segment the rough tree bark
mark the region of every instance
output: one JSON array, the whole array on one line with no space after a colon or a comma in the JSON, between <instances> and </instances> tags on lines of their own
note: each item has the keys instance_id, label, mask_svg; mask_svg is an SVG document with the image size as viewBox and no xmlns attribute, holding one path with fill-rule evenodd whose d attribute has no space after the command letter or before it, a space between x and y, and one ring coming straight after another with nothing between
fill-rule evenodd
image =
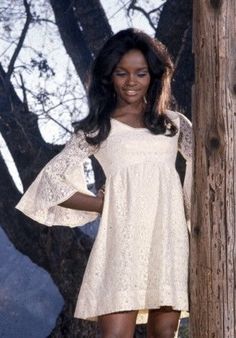
<instances>
[{"instance_id":1,"label":"rough tree bark","mask_svg":"<svg viewBox=\"0 0 236 338\"><path fill-rule=\"evenodd\" d=\"M192 338L236 338L236 296L235 292L236 246L236 216L235 212L236 202L236 162L236 84L236 4L235 0L209 1L202 1L194 0L194 47L196 71L196 76L193 100L193 120L195 151L195 162L193 172L194 178L192 202L192 222L190 268L190 286L191 290L190 329Z\"/></svg>"}]
</instances>

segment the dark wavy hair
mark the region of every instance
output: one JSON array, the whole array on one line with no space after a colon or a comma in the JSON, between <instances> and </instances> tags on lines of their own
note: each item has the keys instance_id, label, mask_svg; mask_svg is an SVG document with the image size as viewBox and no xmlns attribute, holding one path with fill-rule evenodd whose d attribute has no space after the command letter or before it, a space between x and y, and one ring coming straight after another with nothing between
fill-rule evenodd
<instances>
[{"instance_id":1,"label":"dark wavy hair","mask_svg":"<svg viewBox=\"0 0 236 338\"><path fill-rule=\"evenodd\" d=\"M146 98L147 102L145 110L143 123L153 134L164 134L167 127L170 132L166 136L172 136L176 134L178 130L177 126L169 119L165 112L169 107L170 98L171 94L170 83L173 72L173 64L166 48L160 41L151 37L142 31L132 28L122 30L111 37L104 45L94 61L91 71L88 92L88 99L89 113L83 120L73 123L76 132L79 130L83 130L85 134L87 142L94 145L98 145L107 138L111 128L110 118L112 113L116 106L116 97L112 81L112 74L123 55L133 49L140 50L143 54L147 62L151 79Z\"/></svg>"}]
</instances>

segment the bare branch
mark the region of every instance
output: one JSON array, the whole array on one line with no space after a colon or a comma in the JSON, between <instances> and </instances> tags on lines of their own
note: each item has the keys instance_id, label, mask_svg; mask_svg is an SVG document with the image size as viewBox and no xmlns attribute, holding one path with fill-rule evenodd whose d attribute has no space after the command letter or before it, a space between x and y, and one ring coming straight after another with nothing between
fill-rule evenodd
<instances>
[{"instance_id":1,"label":"bare branch","mask_svg":"<svg viewBox=\"0 0 236 338\"><path fill-rule=\"evenodd\" d=\"M155 30L156 30L156 26L153 23L151 19L149 14L142 8L138 6L134 5L131 7L129 7L128 12L129 14L130 10L134 10L135 12L135 10L140 12L145 16L149 23L151 27Z\"/></svg>"},{"instance_id":2,"label":"bare branch","mask_svg":"<svg viewBox=\"0 0 236 338\"><path fill-rule=\"evenodd\" d=\"M43 18L37 17L39 18L33 19L35 23L39 23L40 24L42 22L50 23L51 24L57 26L55 21L49 19Z\"/></svg>"},{"instance_id":3,"label":"bare branch","mask_svg":"<svg viewBox=\"0 0 236 338\"><path fill-rule=\"evenodd\" d=\"M26 90L22 74L20 72L19 77L20 75L21 86L23 94L23 102L27 110L29 110L27 97L26 92Z\"/></svg>"},{"instance_id":4,"label":"bare branch","mask_svg":"<svg viewBox=\"0 0 236 338\"><path fill-rule=\"evenodd\" d=\"M5 77L6 79L6 73L0 63L0 90L1 94L0 107L1 114L0 123L0 131L14 160L20 176L24 188L28 186L30 182L34 179L36 175L41 168L43 163L46 163L58 149L53 147L49 149L47 144L43 139L38 126L37 120L38 120L37 116L30 111L28 111L16 92L10 81L6 84Z\"/></svg>"},{"instance_id":5,"label":"bare branch","mask_svg":"<svg viewBox=\"0 0 236 338\"><path fill-rule=\"evenodd\" d=\"M60 106L66 104L64 103L72 102L83 98L78 98L74 97L76 98L69 99L62 101L59 103L49 108L45 111L44 112L44 113L49 114L49 112L59 107Z\"/></svg>"},{"instance_id":6,"label":"bare branch","mask_svg":"<svg viewBox=\"0 0 236 338\"><path fill-rule=\"evenodd\" d=\"M72 132L58 121L51 116L47 111L44 111L44 115L49 119L51 120L63 129L70 134L72 133Z\"/></svg>"},{"instance_id":7,"label":"bare branch","mask_svg":"<svg viewBox=\"0 0 236 338\"><path fill-rule=\"evenodd\" d=\"M9 81L11 76L14 69L14 65L22 47L28 30L32 17L30 10L30 6L27 1L28 0L23 0L26 12L26 21L24 26L19 40L16 48L14 52L8 67L7 76L7 80Z\"/></svg>"},{"instance_id":8,"label":"bare branch","mask_svg":"<svg viewBox=\"0 0 236 338\"><path fill-rule=\"evenodd\" d=\"M121 11L127 6L130 1L131 0L128 0L126 3L122 4L122 6L115 12L109 17L108 18L109 21L113 18Z\"/></svg>"},{"instance_id":9,"label":"bare branch","mask_svg":"<svg viewBox=\"0 0 236 338\"><path fill-rule=\"evenodd\" d=\"M15 42L11 42L7 48L0 54L0 58L5 55L10 48L11 48L14 43ZM4 41L5 43L7 41L8 42L10 42L6 40L2 38L0 38L0 40Z\"/></svg>"},{"instance_id":10,"label":"bare branch","mask_svg":"<svg viewBox=\"0 0 236 338\"><path fill-rule=\"evenodd\" d=\"M151 27L152 27L155 31L157 27L156 26L153 22L151 15L154 13L158 13L160 15L163 4L162 4L156 8L149 11L148 12L144 10L145 9L139 6L135 4L137 4L137 0L132 0L127 10L128 15L130 15L130 12L131 10L141 12L145 17L148 21Z\"/></svg>"},{"instance_id":11,"label":"bare branch","mask_svg":"<svg viewBox=\"0 0 236 338\"><path fill-rule=\"evenodd\" d=\"M158 12L160 14L162 9L164 5L163 3L162 5L158 6L158 7L153 9L148 12L149 15L154 14L152 13Z\"/></svg>"}]
</instances>

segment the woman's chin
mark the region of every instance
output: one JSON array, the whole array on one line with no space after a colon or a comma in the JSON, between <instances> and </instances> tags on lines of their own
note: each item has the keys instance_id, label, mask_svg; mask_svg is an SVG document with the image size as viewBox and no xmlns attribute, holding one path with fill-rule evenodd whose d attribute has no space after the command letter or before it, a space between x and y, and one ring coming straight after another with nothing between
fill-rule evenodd
<instances>
[{"instance_id":1,"label":"woman's chin","mask_svg":"<svg viewBox=\"0 0 236 338\"><path fill-rule=\"evenodd\" d=\"M143 103L143 98L136 95L127 95L124 97L122 97L122 102L127 104L131 104L138 105Z\"/></svg>"}]
</instances>

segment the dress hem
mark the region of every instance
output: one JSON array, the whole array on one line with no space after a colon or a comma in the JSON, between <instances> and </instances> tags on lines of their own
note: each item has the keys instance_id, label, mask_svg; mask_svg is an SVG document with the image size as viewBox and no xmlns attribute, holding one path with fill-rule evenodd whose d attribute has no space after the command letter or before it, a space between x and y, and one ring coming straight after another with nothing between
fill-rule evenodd
<instances>
[{"instance_id":1,"label":"dress hem","mask_svg":"<svg viewBox=\"0 0 236 338\"><path fill-rule=\"evenodd\" d=\"M132 295L127 296L127 292L120 292L114 296L110 297L104 296L101 301L94 299L94 302L88 299L87 300L83 299L83 303L78 300L74 315L74 317L77 318L92 321L97 321L98 316L119 312L128 311L138 311L137 319L136 320L136 324L143 324L147 322L148 314L148 310L154 309L158 309L163 306L170 306L173 310L189 312L188 302L184 293L178 296L178 302L175 296L167 295L163 296L157 300L156 292L152 289L152 293L148 295L147 292L140 291ZM123 303L118 301L118 299L123 300ZM133 301L131 302L131 298Z\"/></svg>"},{"instance_id":2,"label":"dress hem","mask_svg":"<svg viewBox=\"0 0 236 338\"><path fill-rule=\"evenodd\" d=\"M158 309L165 306L172 307L173 311L188 312L190 311L187 309L181 308L177 308L173 306L170 304L164 304L162 305L157 306L153 307L150 307L142 309L134 307L134 308L129 307L117 310L112 309L114 310L107 311L100 313L93 317L84 317L81 315L74 315L74 318L76 318L84 320L92 321L94 322L98 320L98 316L106 315L114 313L117 313L125 311L138 311L137 319L136 320L136 324L145 324L147 323L148 313L149 310Z\"/></svg>"}]
</instances>

